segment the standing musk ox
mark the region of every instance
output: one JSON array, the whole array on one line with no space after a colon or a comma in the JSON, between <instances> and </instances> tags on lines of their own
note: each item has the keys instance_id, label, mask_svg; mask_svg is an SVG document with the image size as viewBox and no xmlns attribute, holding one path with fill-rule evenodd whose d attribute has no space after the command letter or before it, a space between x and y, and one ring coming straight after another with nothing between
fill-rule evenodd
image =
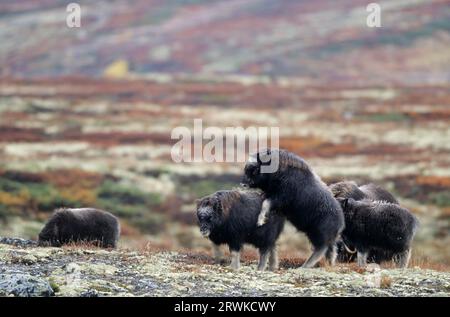
<instances>
[{"instance_id":1,"label":"standing musk ox","mask_svg":"<svg viewBox=\"0 0 450 317\"><path fill-rule=\"evenodd\" d=\"M262 211L263 214L268 210L273 210L284 215L298 230L304 232L312 243L314 250L312 254L302 266L306 268L314 267L324 255L333 266L336 258L336 242L344 227L344 216L340 205L333 196L329 189L302 158L285 150L272 150L268 149L252 155L245 167L245 175L242 182L252 188L258 188L264 191L266 198L265 207ZM278 169L272 173L262 173L261 167L274 159L278 161Z\"/></svg>"},{"instance_id":2,"label":"standing musk ox","mask_svg":"<svg viewBox=\"0 0 450 317\"><path fill-rule=\"evenodd\" d=\"M268 259L270 271L278 269L278 261L276 247L276 242L284 226L284 218L275 214L269 218L266 225L258 227L256 223L262 205L263 199L262 193L256 191L228 190L223 190L197 200L197 217L202 235L209 238L213 242L216 260L220 260L221 255L219 247L222 244L227 244L230 250L232 258L231 266L234 270L240 268L240 252L244 243L248 243L258 248L260 256L258 270L265 270Z\"/></svg>"},{"instance_id":3,"label":"standing musk ox","mask_svg":"<svg viewBox=\"0 0 450 317\"><path fill-rule=\"evenodd\" d=\"M343 181L329 185L329 187L336 199L343 198L341 199L351 198L358 201L365 199L375 201L383 201L394 204L399 205L398 201L390 192L379 186L371 183L359 186L353 181ZM339 262L351 262L356 261L356 250L354 250L354 246L343 235L342 240L337 244L338 252L338 256L337 258ZM370 262L380 263L386 261L391 261L396 255L386 250L374 249L369 252L368 260Z\"/></svg>"},{"instance_id":4,"label":"standing musk ox","mask_svg":"<svg viewBox=\"0 0 450 317\"><path fill-rule=\"evenodd\" d=\"M50 218L40 233L38 241L39 245L44 245L59 246L74 242L93 242L104 248L116 248L120 233L120 226L117 218L110 213L105 211L91 208L80 208L68 209L65 208L61 209L57 209Z\"/></svg>"},{"instance_id":5,"label":"standing musk ox","mask_svg":"<svg viewBox=\"0 0 450 317\"><path fill-rule=\"evenodd\" d=\"M411 253L411 244L418 226L418 219L406 209L396 204L379 201L365 200L357 201L351 198L338 198L343 208L346 225L343 235L345 239L355 246L357 253L358 266L366 266L368 254L372 250L377 249L389 252L396 255L394 258L398 266L403 268L408 266Z\"/></svg>"}]
</instances>

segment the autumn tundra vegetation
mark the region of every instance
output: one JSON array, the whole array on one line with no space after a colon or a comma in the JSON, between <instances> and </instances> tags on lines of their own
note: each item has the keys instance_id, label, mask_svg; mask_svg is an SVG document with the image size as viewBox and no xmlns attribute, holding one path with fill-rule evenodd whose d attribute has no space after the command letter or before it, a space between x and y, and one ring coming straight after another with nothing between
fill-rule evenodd
<instances>
[{"instance_id":1,"label":"autumn tundra vegetation","mask_svg":"<svg viewBox=\"0 0 450 317\"><path fill-rule=\"evenodd\" d=\"M2 235L35 238L55 208L78 208L89 206L110 211L121 219L121 240L118 247L144 248L148 243L155 247L170 250L191 250L211 253L208 241L202 238L197 229L194 200L222 189L230 189L241 182L243 163L195 164L174 164L170 158L170 129L176 126L192 124L194 117L203 116L208 125L218 126L283 124L285 132L280 135L280 146L305 158L325 183L330 184L345 180L354 180L359 186L372 182L387 189L420 220L421 226L415 238L411 265L443 269L449 264L448 251L449 196L447 123L449 118L445 88L436 86L417 89L401 87L355 87L281 86L277 83L244 85L236 82L205 83L201 81L162 83L145 80L127 81L83 80L68 78L63 81L2 80L1 117L0 213ZM310 253L309 242L288 223L278 242L280 263L294 263ZM242 254L242 259L256 259L256 254L250 247ZM222 95L213 102L200 100L206 95ZM388 91L390 96L380 101L379 96ZM220 119L215 113L220 109Z\"/></svg>"}]
</instances>

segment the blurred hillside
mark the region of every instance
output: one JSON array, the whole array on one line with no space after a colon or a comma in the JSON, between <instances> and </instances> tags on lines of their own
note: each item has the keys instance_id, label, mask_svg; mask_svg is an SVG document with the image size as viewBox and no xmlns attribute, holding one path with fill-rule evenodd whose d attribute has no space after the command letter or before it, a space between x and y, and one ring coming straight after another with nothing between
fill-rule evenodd
<instances>
[{"instance_id":1,"label":"blurred hillside","mask_svg":"<svg viewBox=\"0 0 450 317\"><path fill-rule=\"evenodd\" d=\"M195 223L194 200L217 190L237 186L241 179L243 163L174 163L169 153L176 140L170 140L171 130L178 126L192 127L194 118L202 118L204 126L228 127L233 126L280 126L280 147L293 151L306 158L326 182L352 178L361 183L373 181L390 189L418 216L422 224L416 239L416 263L433 263L447 266L450 262L450 125L450 95L448 87L367 87L363 88L284 85L275 83L245 85L234 82L197 82L175 81L164 83L146 80L120 81L67 78L54 80L2 80L0 89L0 214L3 220L0 230L2 236L11 235L34 238L53 208L63 206L95 206L112 211L121 218L123 230L122 246L142 247L148 242L166 249L186 248L203 250L209 246L208 240L201 238ZM309 247L304 237L288 227L279 245L283 255L294 257L309 252Z\"/></svg>"},{"instance_id":2,"label":"blurred hillside","mask_svg":"<svg viewBox=\"0 0 450 317\"><path fill-rule=\"evenodd\" d=\"M227 127L280 126L280 146L305 157L327 183L350 178L361 183L373 181L391 190L421 221L414 248L413 265L449 270L450 262L450 11L447 1L379 1L382 7L382 29L366 27L366 1L353 0L331 1L272 1L266 0L180 1L82 1L82 28L68 29L65 24L67 1L45 0L0 1L0 236L35 238L53 208L93 206L110 210L121 218L123 233L121 247L144 248L147 244L167 250L208 250L209 242L200 236L194 217L194 199L218 190L239 185L243 163L209 163L175 164L170 157L172 129L178 126L192 127L194 118L202 118L204 126ZM280 241L281 258L287 261L309 254L309 246L304 236L288 226ZM245 255L254 256L254 250Z\"/></svg>"},{"instance_id":3,"label":"blurred hillside","mask_svg":"<svg viewBox=\"0 0 450 317\"><path fill-rule=\"evenodd\" d=\"M441 84L449 81L448 62L450 54L450 7L445 0L416 0L376 1L382 6L382 28L370 28L366 26L368 0L318 0L310 1L288 0L275 1L269 0L176 0L168 1L154 0L78 1L82 9L82 27L78 29L65 27L66 5L72 1L50 0L22 0L18 1L0 1L0 76L41 77L71 75L100 76L111 73L111 66L121 69L118 74L130 73L135 75L164 74L218 75L285 76L307 83L342 82L354 85L365 84Z\"/></svg>"}]
</instances>

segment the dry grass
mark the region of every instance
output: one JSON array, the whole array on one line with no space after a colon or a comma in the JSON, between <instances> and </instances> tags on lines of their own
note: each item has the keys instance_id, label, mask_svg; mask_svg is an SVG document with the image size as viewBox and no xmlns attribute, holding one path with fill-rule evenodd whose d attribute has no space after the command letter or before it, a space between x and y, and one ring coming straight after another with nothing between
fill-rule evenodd
<instances>
[{"instance_id":1,"label":"dry grass","mask_svg":"<svg viewBox=\"0 0 450 317\"><path fill-rule=\"evenodd\" d=\"M449 272L450 270L450 265L447 263L439 263L433 262L428 259L419 258L415 258L413 257L410 262L408 267L411 268L415 268L417 267L421 269L427 269L444 272ZM385 263L381 266L384 268L393 268L395 264L391 263Z\"/></svg>"},{"instance_id":2,"label":"dry grass","mask_svg":"<svg viewBox=\"0 0 450 317\"><path fill-rule=\"evenodd\" d=\"M66 250L77 250L81 249L88 250L92 250L105 249L100 247L100 242L92 241L74 241L63 245L62 248ZM112 249L110 248L105 248L108 249Z\"/></svg>"},{"instance_id":3,"label":"dry grass","mask_svg":"<svg viewBox=\"0 0 450 317\"><path fill-rule=\"evenodd\" d=\"M178 187L178 174L183 168L175 167L165 147L173 144L169 137L172 126L192 124L192 118L205 117L210 125L229 126L249 124L259 126L278 126L283 127L280 142L281 146L308 158L321 176L339 180L344 177L366 182L375 181L381 185L389 184L401 200L408 197L413 203L410 209L419 208L419 215L431 225L415 243L415 249L423 251L430 259L413 259L411 266L442 271L450 271L449 251L445 239L448 235L446 220L450 214L450 209L445 203L445 197L439 196L444 203L427 213L426 204L435 204L432 194L444 192L450 185L450 179L446 170L448 166L448 148L444 138L448 119L448 87L417 91L400 87L394 88L396 97L379 103L359 97L363 90L349 90L344 87L321 86L313 87L289 88L269 84L265 86L233 83L211 84L180 82L165 84L143 81L120 83L113 81L68 79L55 81L11 82L17 88L33 86L36 95L23 95L20 88L14 96L23 107L12 107L2 114L2 126L0 131L5 141L0 150L6 154L0 175L20 183L32 183L33 190L38 182L55 190L55 197L70 205L73 200L83 205L93 205L98 187L112 175L123 183L135 184L138 189L162 191L173 185L174 190L151 210L167 216L167 229L145 235L125 222L128 216L122 216L122 238L119 246L138 252L154 252L190 246L185 253L196 253L206 248L207 241L189 230L195 225L193 213L186 212L194 199ZM13 193L5 189L0 192L0 205L5 205L4 213L45 221L53 204L49 198L38 204L26 191ZM300 267L309 253L309 245L305 238L297 239L298 233L285 232L280 241L280 261L282 269ZM257 252L248 247L242 256L242 262L254 265L258 259ZM47 98L41 111L39 107L41 87L43 92L51 88L55 95ZM205 174L198 179L208 179L211 165L204 164L197 170ZM394 120L398 117L391 115L392 110L407 117L407 122ZM343 264L343 270L357 271L361 269L351 264ZM210 103L217 95L215 107L224 104L237 108L211 107ZM172 230L176 225L188 225L185 230ZM30 173L34 166L41 166L46 169ZM437 137L439 142L428 147L428 143ZM216 166L213 171L232 173ZM67 86L77 93L67 95ZM385 137L381 131L391 131L392 135ZM381 267L394 268L389 262ZM217 110L224 112L217 120ZM35 197L49 197L38 192ZM320 267L331 270L325 262ZM383 93L385 89L376 89L376 93ZM342 99L343 103L335 103L336 98ZM435 210L441 213L433 219ZM15 140L28 143L14 144ZM78 142L87 145L78 147Z\"/></svg>"},{"instance_id":4,"label":"dry grass","mask_svg":"<svg viewBox=\"0 0 450 317\"><path fill-rule=\"evenodd\" d=\"M386 289L384 288L390 288L392 285L392 278L390 278L390 277L386 275L382 275L380 283L380 288Z\"/></svg>"}]
</instances>

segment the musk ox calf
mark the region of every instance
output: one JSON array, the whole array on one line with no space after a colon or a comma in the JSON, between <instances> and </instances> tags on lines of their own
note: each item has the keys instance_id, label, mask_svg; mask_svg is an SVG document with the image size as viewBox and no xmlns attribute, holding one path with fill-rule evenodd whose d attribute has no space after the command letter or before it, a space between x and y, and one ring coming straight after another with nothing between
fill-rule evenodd
<instances>
[{"instance_id":1,"label":"musk ox calf","mask_svg":"<svg viewBox=\"0 0 450 317\"><path fill-rule=\"evenodd\" d=\"M261 211L273 210L285 216L300 231L305 233L314 247L314 251L303 265L304 268L314 267L324 255L333 266L336 258L336 242L344 227L344 218L341 207L327 187L303 159L294 154L284 150L272 150L268 149L252 155L245 167L245 175L242 182L252 188L258 188L264 191L266 197L265 208ZM261 170L263 165L271 165L273 160L278 160L278 169L271 173L265 173Z\"/></svg>"},{"instance_id":2,"label":"musk ox calf","mask_svg":"<svg viewBox=\"0 0 450 317\"><path fill-rule=\"evenodd\" d=\"M353 181L343 181L329 185L329 187L335 198L351 198L358 201L366 199L374 201L383 201L399 205L399 203L395 197L391 193L379 186L371 183L359 186ZM343 237L342 241L338 241L337 248L338 255L337 260L340 262L351 262L356 261L356 251L353 245ZM390 261L395 255L385 250L374 249L370 251L367 259L370 262L380 263L384 261Z\"/></svg>"},{"instance_id":3,"label":"musk ox calf","mask_svg":"<svg viewBox=\"0 0 450 317\"><path fill-rule=\"evenodd\" d=\"M341 204L344 212L346 227L342 234L345 239L355 246L357 254L358 265L362 266L366 265L369 252L373 250L378 250L385 251L394 255L393 259L399 267L407 267L410 258L412 241L418 226L418 219L406 209L396 204L380 201L365 200L357 201L351 198L347 199L339 198Z\"/></svg>"},{"instance_id":4,"label":"musk ox calf","mask_svg":"<svg viewBox=\"0 0 450 317\"><path fill-rule=\"evenodd\" d=\"M216 260L219 260L221 256L219 246L222 244L227 244L232 255L231 267L237 270L240 266L240 252L245 242L254 246L259 250L260 257L258 266L258 270L265 270L268 259L270 271L278 269L278 261L276 247L276 242L283 229L284 223L284 218L275 214L268 219L267 223L263 226L257 227L256 222L262 205L263 199L262 193L255 191L227 190L222 190L198 200L197 201L197 217L202 235L209 238L213 242Z\"/></svg>"},{"instance_id":5,"label":"musk ox calf","mask_svg":"<svg viewBox=\"0 0 450 317\"><path fill-rule=\"evenodd\" d=\"M115 248L120 234L120 226L117 218L110 213L105 211L92 208L76 208L74 209L65 208L61 209L57 209L50 218L40 233L38 241L39 245L46 246L44 245L59 246L73 242L87 242L94 243L103 248Z\"/></svg>"}]
</instances>

